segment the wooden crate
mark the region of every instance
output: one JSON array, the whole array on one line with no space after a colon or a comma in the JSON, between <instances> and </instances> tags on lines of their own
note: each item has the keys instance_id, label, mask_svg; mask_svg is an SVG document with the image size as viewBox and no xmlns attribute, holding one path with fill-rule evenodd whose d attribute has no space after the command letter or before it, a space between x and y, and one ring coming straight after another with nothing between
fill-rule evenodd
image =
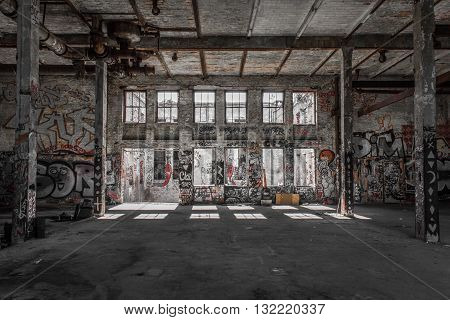
<instances>
[{"instance_id":1,"label":"wooden crate","mask_svg":"<svg viewBox=\"0 0 450 320\"><path fill-rule=\"evenodd\" d=\"M277 192L275 201L277 205L299 205L300 201L300 196L299 194L279 193L278 193Z\"/></svg>"}]
</instances>

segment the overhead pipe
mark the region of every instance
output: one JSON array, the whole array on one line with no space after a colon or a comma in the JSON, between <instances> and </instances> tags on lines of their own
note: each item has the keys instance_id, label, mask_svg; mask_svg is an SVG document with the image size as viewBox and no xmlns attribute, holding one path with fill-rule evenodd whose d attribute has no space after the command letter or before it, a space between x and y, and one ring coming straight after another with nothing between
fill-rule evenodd
<instances>
[{"instance_id":1,"label":"overhead pipe","mask_svg":"<svg viewBox=\"0 0 450 320\"><path fill-rule=\"evenodd\" d=\"M57 37L41 24L39 24L39 37L41 44L45 46L57 55L65 58L72 59L86 59L86 55L84 50L76 50L67 45L66 43ZM18 6L16 0L0 0L0 11L6 16L16 21L18 12L17 11Z\"/></svg>"}]
</instances>

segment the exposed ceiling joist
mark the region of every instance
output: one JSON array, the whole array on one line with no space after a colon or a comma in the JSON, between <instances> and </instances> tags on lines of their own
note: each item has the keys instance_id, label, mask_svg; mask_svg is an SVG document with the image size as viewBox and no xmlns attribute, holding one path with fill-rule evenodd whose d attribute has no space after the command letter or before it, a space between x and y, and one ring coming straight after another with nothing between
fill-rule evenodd
<instances>
[{"instance_id":1,"label":"exposed ceiling joist","mask_svg":"<svg viewBox=\"0 0 450 320\"><path fill-rule=\"evenodd\" d=\"M128 0L131 6L132 7L135 14L138 19L140 25L142 26L146 25L146 20L144 16L140 10L136 2L136 0Z\"/></svg>"},{"instance_id":2,"label":"exposed ceiling joist","mask_svg":"<svg viewBox=\"0 0 450 320\"><path fill-rule=\"evenodd\" d=\"M203 79L206 79L208 76L207 68L206 63L204 52L204 50L200 50L199 52L201 68L202 72Z\"/></svg>"},{"instance_id":3,"label":"exposed ceiling joist","mask_svg":"<svg viewBox=\"0 0 450 320\"><path fill-rule=\"evenodd\" d=\"M287 61L290 56L292 52L291 48L290 50L287 51L280 64L277 68L277 69L274 76L277 77L281 71L283 67Z\"/></svg>"},{"instance_id":4,"label":"exposed ceiling joist","mask_svg":"<svg viewBox=\"0 0 450 320\"><path fill-rule=\"evenodd\" d=\"M303 20L296 34L294 42L298 41L305 31L309 25L324 0L315 0L310 9L310 10ZM277 77L290 56L292 52L292 49L289 49L286 53L280 64L277 68L274 76Z\"/></svg>"},{"instance_id":5,"label":"exposed ceiling joist","mask_svg":"<svg viewBox=\"0 0 450 320\"><path fill-rule=\"evenodd\" d=\"M372 52L358 63L351 69L355 70L356 69L364 63L381 50L385 49L389 49L385 46L388 46L391 41L393 41L400 36L401 36L401 33L411 26L414 22L414 19L411 19L411 20L391 36L391 38L385 43ZM439 32L443 32L443 37L445 37L445 34L448 33L448 30L444 30L447 28L438 28L440 29L435 29L435 36L441 35L439 33ZM441 0L435 0L434 5L435 6L441 2L443 1Z\"/></svg>"},{"instance_id":6,"label":"exposed ceiling joist","mask_svg":"<svg viewBox=\"0 0 450 320\"><path fill-rule=\"evenodd\" d=\"M303 34L307 28L317 12L324 0L315 0L310 9L310 10L302 22L296 34L296 39L299 39Z\"/></svg>"},{"instance_id":7,"label":"exposed ceiling joist","mask_svg":"<svg viewBox=\"0 0 450 320\"><path fill-rule=\"evenodd\" d=\"M378 1L374 3L372 7L361 15L357 20L350 31L345 38L345 39L349 39L377 10L386 0L378 0ZM329 53L312 71L309 76L314 76L331 58L338 51L339 50L335 49Z\"/></svg>"},{"instance_id":8,"label":"exposed ceiling joist","mask_svg":"<svg viewBox=\"0 0 450 320\"><path fill-rule=\"evenodd\" d=\"M243 75L244 70L247 57L248 50L244 50L242 55L241 62L240 66L239 77L242 77Z\"/></svg>"},{"instance_id":9,"label":"exposed ceiling joist","mask_svg":"<svg viewBox=\"0 0 450 320\"><path fill-rule=\"evenodd\" d=\"M196 27L197 37L200 38L202 33L201 32L201 27L199 15L198 5L197 0L191 0L192 7L194 19Z\"/></svg>"},{"instance_id":10,"label":"exposed ceiling joist","mask_svg":"<svg viewBox=\"0 0 450 320\"><path fill-rule=\"evenodd\" d=\"M249 24L247 30L247 36L249 39L252 35L253 31L260 5L260 0L254 0L250 17Z\"/></svg>"},{"instance_id":11,"label":"exposed ceiling joist","mask_svg":"<svg viewBox=\"0 0 450 320\"><path fill-rule=\"evenodd\" d=\"M370 78L374 78L382 74L400 63L409 57L413 55L414 51L412 50L411 50L396 58L391 60L388 62L383 64L379 70L374 73L374 74L370 76Z\"/></svg>"},{"instance_id":12,"label":"exposed ceiling joist","mask_svg":"<svg viewBox=\"0 0 450 320\"><path fill-rule=\"evenodd\" d=\"M165 71L168 78L172 78L173 76L162 54L158 52L156 55L161 65Z\"/></svg>"},{"instance_id":13,"label":"exposed ceiling joist","mask_svg":"<svg viewBox=\"0 0 450 320\"><path fill-rule=\"evenodd\" d=\"M92 29L92 25L89 23L87 19L81 12L72 2L71 0L64 0L64 1L70 8L80 19L81 20L91 29Z\"/></svg>"},{"instance_id":14,"label":"exposed ceiling joist","mask_svg":"<svg viewBox=\"0 0 450 320\"><path fill-rule=\"evenodd\" d=\"M358 117L366 115L374 111L381 109L394 103L402 100L406 98L414 95L415 89L414 87L405 90L397 94L391 96L384 100L377 103L373 105L361 108L358 112ZM437 77L436 78L436 86L440 86L446 82L450 81L450 72L447 72Z\"/></svg>"}]
</instances>

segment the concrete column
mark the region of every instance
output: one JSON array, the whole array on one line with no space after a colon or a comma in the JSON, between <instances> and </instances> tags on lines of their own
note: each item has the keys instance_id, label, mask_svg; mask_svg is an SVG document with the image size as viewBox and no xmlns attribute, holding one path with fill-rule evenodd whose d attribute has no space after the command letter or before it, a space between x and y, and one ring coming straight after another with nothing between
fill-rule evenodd
<instances>
[{"instance_id":1,"label":"concrete column","mask_svg":"<svg viewBox=\"0 0 450 320\"><path fill-rule=\"evenodd\" d=\"M347 47L343 47L341 50L342 54L340 78L340 93L341 103L340 108L341 146L340 159L341 181L340 204L340 210L341 214L350 216L353 215L353 206L354 202L353 195L353 153L352 146L353 124L352 88L352 54L353 48Z\"/></svg>"},{"instance_id":2,"label":"concrete column","mask_svg":"<svg viewBox=\"0 0 450 320\"><path fill-rule=\"evenodd\" d=\"M16 95L17 103L16 107L15 160L15 199L12 217L12 243L16 242L21 238L25 239L32 236L33 232L34 219L36 214L36 180L37 168L36 135L35 129L36 121L36 104L39 88L39 0L23 0L18 3L17 32L17 73L16 80L17 86Z\"/></svg>"},{"instance_id":3,"label":"concrete column","mask_svg":"<svg viewBox=\"0 0 450 320\"><path fill-rule=\"evenodd\" d=\"M414 6L414 22L413 26L414 42L414 64L415 84L414 107L415 135L415 189L415 229L416 237L428 242L439 242L438 184L437 180L436 141L436 75L433 42L433 34L435 26L434 15L434 0L416 0Z\"/></svg>"},{"instance_id":4,"label":"concrete column","mask_svg":"<svg viewBox=\"0 0 450 320\"><path fill-rule=\"evenodd\" d=\"M94 207L93 212L97 215L103 215L105 211L106 173L106 131L107 109L107 65L104 61L98 60L96 64L96 94L95 117L95 143L94 166Z\"/></svg>"}]
</instances>

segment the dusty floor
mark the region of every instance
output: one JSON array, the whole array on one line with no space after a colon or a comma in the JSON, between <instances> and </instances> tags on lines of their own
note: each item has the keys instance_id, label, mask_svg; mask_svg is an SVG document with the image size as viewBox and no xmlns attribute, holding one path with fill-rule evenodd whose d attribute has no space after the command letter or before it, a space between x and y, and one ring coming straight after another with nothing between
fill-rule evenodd
<instances>
[{"instance_id":1,"label":"dusty floor","mask_svg":"<svg viewBox=\"0 0 450 320\"><path fill-rule=\"evenodd\" d=\"M115 220L102 220L92 219L73 223L67 222L62 223L48 222L49 237L45 239L34 240L0 251L0 297L11 299L237 299L440 299L450 297L450 205L442 203L441 214L442 243L437 245L427 244L413 238L413 208L397 206L357 206L355 212L372 220L340 220L322 213L327 211L313 211L299 207L294 210L275 210L269 207L253 206L255 210L234 212L223 206L217 206L218 210L192 211L192 207L178 207L162 220L135 220L136 215L150 211L109 211L114 214L126 214ZM323 219L295 220L283 214L296 212L311 213ZM233 213L261 213L267 220L238 220ZM220 219L207 220L189 219L192 213L209 213L218 212Z\"/></svg>"}]
</instances>

